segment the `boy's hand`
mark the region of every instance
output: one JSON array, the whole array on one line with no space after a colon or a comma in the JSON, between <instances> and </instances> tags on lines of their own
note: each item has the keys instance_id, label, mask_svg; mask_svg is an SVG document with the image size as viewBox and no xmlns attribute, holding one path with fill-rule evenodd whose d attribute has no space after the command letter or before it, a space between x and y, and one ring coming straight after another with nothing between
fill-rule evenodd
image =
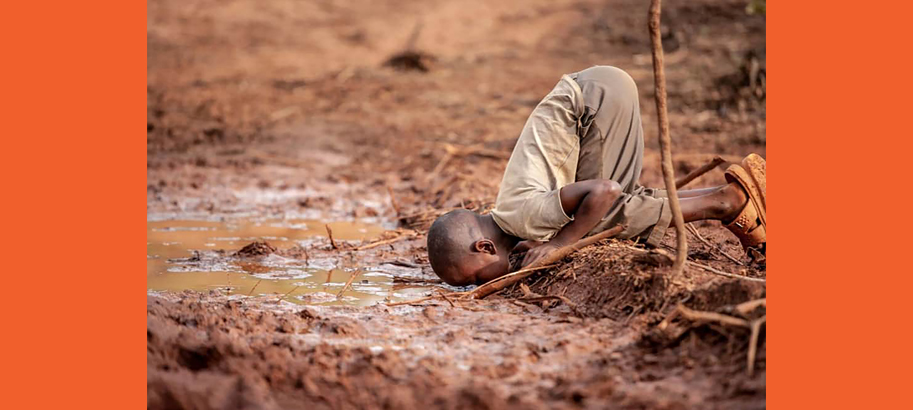
<instances>
[{"instance_id":1,"label":"boy's hand","mask_svg":"<svg viewBox=\"0 0 913 410\"><path fill-rule=\"evenodd\" d=\"M512 249L511 253L522 253L539 246L546 242L531 240L525 240L520 242Z\"/></svg>"},{"instance_id":2,"label":"boy's hand","mask_svg":"<svg viewBox=\"0 0 913 410\"><path fill-rule=\"evenodd\" d=\"M621 187L616 181L602 179L595 179L576 182L562 187L559 192L559 196L562 208L567 215L573 215L573 219L563 227L549 242L534 248L528 251L521 265L525 267L564 245L574 243L595 227L619 198L621 194Z\"/></svg>"},{"instance_id":3,"label":"boy's hand","mask_svg":"<svg viewBox=\"0 0 913 410\"><path fill-rule=\"evenodd\" d=\"M552 242L547 242L529 250L526 254L522 263L521 262L521 267L526 267L528 266L537 260L544 257L553 251L561 247L560 245Z\"/></svg>"}]
</instances>

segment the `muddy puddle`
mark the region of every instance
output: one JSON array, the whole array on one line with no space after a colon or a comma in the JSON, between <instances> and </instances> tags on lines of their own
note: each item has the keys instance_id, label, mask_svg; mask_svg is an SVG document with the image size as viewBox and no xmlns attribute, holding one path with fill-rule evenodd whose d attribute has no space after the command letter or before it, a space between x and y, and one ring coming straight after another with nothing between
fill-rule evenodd
<instances>
[{"instance_id":1,"label":"muddy puddle","mask_svg":"<svg viewBox=\"0 0 913 410\"><path fill-rule=\"evenodd\" d=\"M317 241L326 241L325 222L313 220L238 220L216 221L194 220L147 221L147 289L152 293L164 291L179 292L185 290L205 291L214 290L237 296L274 296L278 299L298 304L367 306L380 302L403 300L426 294L429 287L418 284L404 287L394 285L394 275L407 268L392 265L368 266L352 266L351 262L342 264L338 258L314 256L305 258L281 256L282 251L298 246L304 248L314 246ZM359 242L375 239L385 230L381 226L358 222L330 222L334 240ZM264 241L281 252L256 258L239 258L234 253L255 241ZM342 291L352 276L356 275L350 286Z\"/></svg>"}]
</instances>

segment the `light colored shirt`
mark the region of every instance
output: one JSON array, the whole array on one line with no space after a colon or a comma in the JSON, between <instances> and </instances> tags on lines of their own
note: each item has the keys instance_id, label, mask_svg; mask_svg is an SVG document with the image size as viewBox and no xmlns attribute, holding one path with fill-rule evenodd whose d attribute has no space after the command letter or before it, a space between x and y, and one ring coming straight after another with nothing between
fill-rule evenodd
<instances>
[{"instance_id":1,"label":"light colored shirt","mask_svg":"<svg viewBox=\"0 0 913 410\"><path fill-rule=\"evenodd\" d=\"M577 135L578 119L583 116L584 104L581 88L571 77L564 75L555 87L536 107L528 119L512 152L501 183L495 206L491 213L494 220L504 232L528 240L549 240L565 225L572 220L564 211L561 205L559 194L561 188L575 181L580 145L580 140Z\"/></svg>"}]
</instances>

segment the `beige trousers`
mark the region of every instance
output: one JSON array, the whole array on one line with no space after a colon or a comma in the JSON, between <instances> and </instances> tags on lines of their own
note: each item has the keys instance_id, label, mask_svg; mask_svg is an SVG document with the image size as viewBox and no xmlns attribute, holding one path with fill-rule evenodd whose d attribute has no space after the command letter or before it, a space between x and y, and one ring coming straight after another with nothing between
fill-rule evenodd
<instances>
[{"instance_id":1,"label":"beige trousers","mask_svg":"<svg viewBox=\"0 0 913 410\"><path fill-rule=\"evenodd\" d=\"M637 88L632 78L621 69L608 66L597 66L569 75L582 89L585 108L584 113L578 121L578 136L580 140L580 149L576 175L576 181L592 179L609 179L617 182L621 185L623 193L604 218L589 234L597 233L619 224L624 224L628 227L617 237L624 238L637 238L651 245L658 245L671 221L671 214L666 197L665 190L646 188L638 184L642 169L644 145Z\"/></svg>"}]
</instances>

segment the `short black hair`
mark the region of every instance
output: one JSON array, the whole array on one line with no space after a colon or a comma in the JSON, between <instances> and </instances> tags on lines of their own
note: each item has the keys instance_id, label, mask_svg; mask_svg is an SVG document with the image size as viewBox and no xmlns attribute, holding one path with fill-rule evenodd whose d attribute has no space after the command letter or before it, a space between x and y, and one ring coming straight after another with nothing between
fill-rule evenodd
<instances>
[{"instance_id":1,"label":"short black hair","mask_svg":"<svg viewBox=\"0 0 913 410\"><path fill-rule=\"evenodd\" d=\"M478 216L472 212L461 208L447 213L437 218L429 230L427 238L427 245L429 258L432 268L437 275L448 284L459 286L471 284L474 279L460 277L459 265L469 251L473 242L481 236L481 232L478 222Z\"/></svg>"}]
</instances>

